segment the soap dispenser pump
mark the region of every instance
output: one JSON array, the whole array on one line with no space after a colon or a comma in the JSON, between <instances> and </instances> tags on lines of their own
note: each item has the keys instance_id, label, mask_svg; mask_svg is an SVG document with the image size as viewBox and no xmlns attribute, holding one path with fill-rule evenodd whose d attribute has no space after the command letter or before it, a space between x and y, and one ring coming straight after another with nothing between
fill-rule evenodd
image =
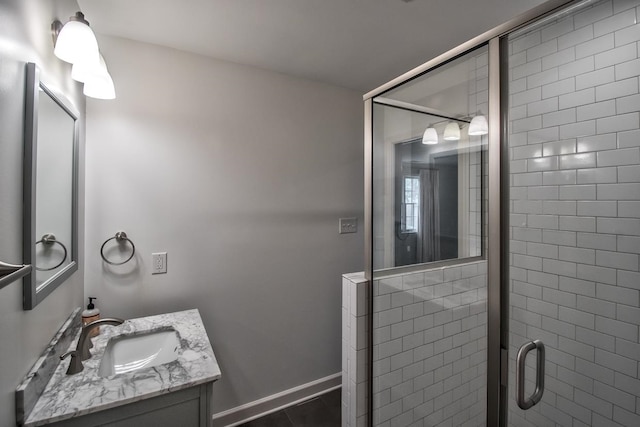
<instances>
[{"instance_id":1,"label":"soap dispenser pump","mask_svg":"<svg viewBox=\"0 0 640 427\"><path fill-rule=\"evenodd\" d=\"M82 313L82 322L83 326L96 320L100 319L100 310L93 305L93 300L98 299L95 297L88 297L89 303L86 308ZM95 328L90 334L90 336L96 336L99 332L99 328Z\"/></svg>"}]
</instances>

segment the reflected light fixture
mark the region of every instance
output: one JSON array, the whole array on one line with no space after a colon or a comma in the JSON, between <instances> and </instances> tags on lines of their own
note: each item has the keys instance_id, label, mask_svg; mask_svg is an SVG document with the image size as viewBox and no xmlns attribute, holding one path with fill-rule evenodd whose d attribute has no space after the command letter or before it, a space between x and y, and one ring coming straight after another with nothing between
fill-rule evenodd
<instances>
[{"instance_id":1,"label":"reflected light fixture","mask_svg":"<svg viewBox=\"0 0 640 427\"><path fill-rule=\"evenodd\" d=\"M473 136L479 136L488 134L488 123L486 117L483 115L477 115L471 120L468 131L468 135Z\"/></svg>"},{"instance_id":2,"label":"reflected light fixture","mask_svg":"<svg viewBox=\"0 0 640 427\"><path fill-rule=\"evenodd\" d=\"M85 20L83 13L78 11L63 27L59 21L55 21L52 25L55 41L54 54L61 60L74 64L81 61L93 61L97 60L99 54L97 41L95 35L89 26L89 22Z\"/></svg>"},{"instance_id":3,"label":"reflected light fixture","mask_svg":"<svg viewBox=\"0 0 640 427\"><path fill-rule=\"evenodd\" d=\"M456 141L460 140L460 128L458 124L454 122L449 122L445 128L444 133L443 139L449 141Z\"/></svg>"},{"instance_id":4,"label":"reflected light fixture","mask_svg":"<svg viewBox=\"0 0 640 427\"><path fill-rule=\"evenodd\" d=\"M431 126L429 126L424 132L422 139L422 144L429 145L433 145L438 144L438 138L437 131Z\"/></svg>"}]
</instances>

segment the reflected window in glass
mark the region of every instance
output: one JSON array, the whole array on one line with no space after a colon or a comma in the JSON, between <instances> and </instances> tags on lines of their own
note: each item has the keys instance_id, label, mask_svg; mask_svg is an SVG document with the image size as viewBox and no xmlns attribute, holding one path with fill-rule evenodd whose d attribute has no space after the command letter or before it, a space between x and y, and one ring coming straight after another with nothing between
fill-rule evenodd
<instances>
[{"instance_id":1,"label":"reflected window in glass","mask_svg":"<svg viewBox=\"0 0 640 427\"><path fill-rule=\"evenodd\" d=\"M414 233L418 231L419 199L419 179L415 176L404 176L404 193L402 223L402 231Z\"/></svg>"}]
</instances>

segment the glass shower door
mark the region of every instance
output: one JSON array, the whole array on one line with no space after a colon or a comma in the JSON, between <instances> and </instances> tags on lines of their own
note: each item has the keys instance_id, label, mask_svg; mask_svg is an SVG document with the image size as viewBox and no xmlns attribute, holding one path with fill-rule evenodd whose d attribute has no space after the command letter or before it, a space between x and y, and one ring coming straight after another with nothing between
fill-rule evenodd
<instances>
[{"instance_id":1,"label":"glass shower door","mask_svg":"<svg viewBox=\"0 0 640 427\"><path fill-rule=\"evenodd\" d=\"M640 0L614 1L585 2L508 36L508 129L510 239L509 246L509 426L640 426L640 264L640 103L639 84L640 64Z\"/></svg>"},{"instance_id":2,"label":"glass shower door","mask_svg":"<svg viewBox=\"0 0 640 427\"><path fill-rule=\"evenodd\" d=\"M373 426L485 426L486 414L487 350L487 266L484 234L487 130L488 98L488 47L483 45L373 98L372 117L373 198L372 202L373 354Z\"/></svg>"}]
</instances>

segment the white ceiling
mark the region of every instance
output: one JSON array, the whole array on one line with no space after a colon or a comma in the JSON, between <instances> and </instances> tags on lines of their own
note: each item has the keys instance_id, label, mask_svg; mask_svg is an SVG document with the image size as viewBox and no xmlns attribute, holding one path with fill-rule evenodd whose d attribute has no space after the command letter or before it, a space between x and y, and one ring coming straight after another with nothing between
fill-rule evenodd
<instances>
[{"instance_id":1,"label":"white ceiling","mask_svg":"<svg viewBox=\"0 0 640 427\"><path fill-rule=\"evenodd\" d=\"M377 0L77 0L96 33L126 38L161 45L225 60L324 82L364 92L371 90L393 78L545 1L542 0Z\"/></svg>"}]
</instances>

